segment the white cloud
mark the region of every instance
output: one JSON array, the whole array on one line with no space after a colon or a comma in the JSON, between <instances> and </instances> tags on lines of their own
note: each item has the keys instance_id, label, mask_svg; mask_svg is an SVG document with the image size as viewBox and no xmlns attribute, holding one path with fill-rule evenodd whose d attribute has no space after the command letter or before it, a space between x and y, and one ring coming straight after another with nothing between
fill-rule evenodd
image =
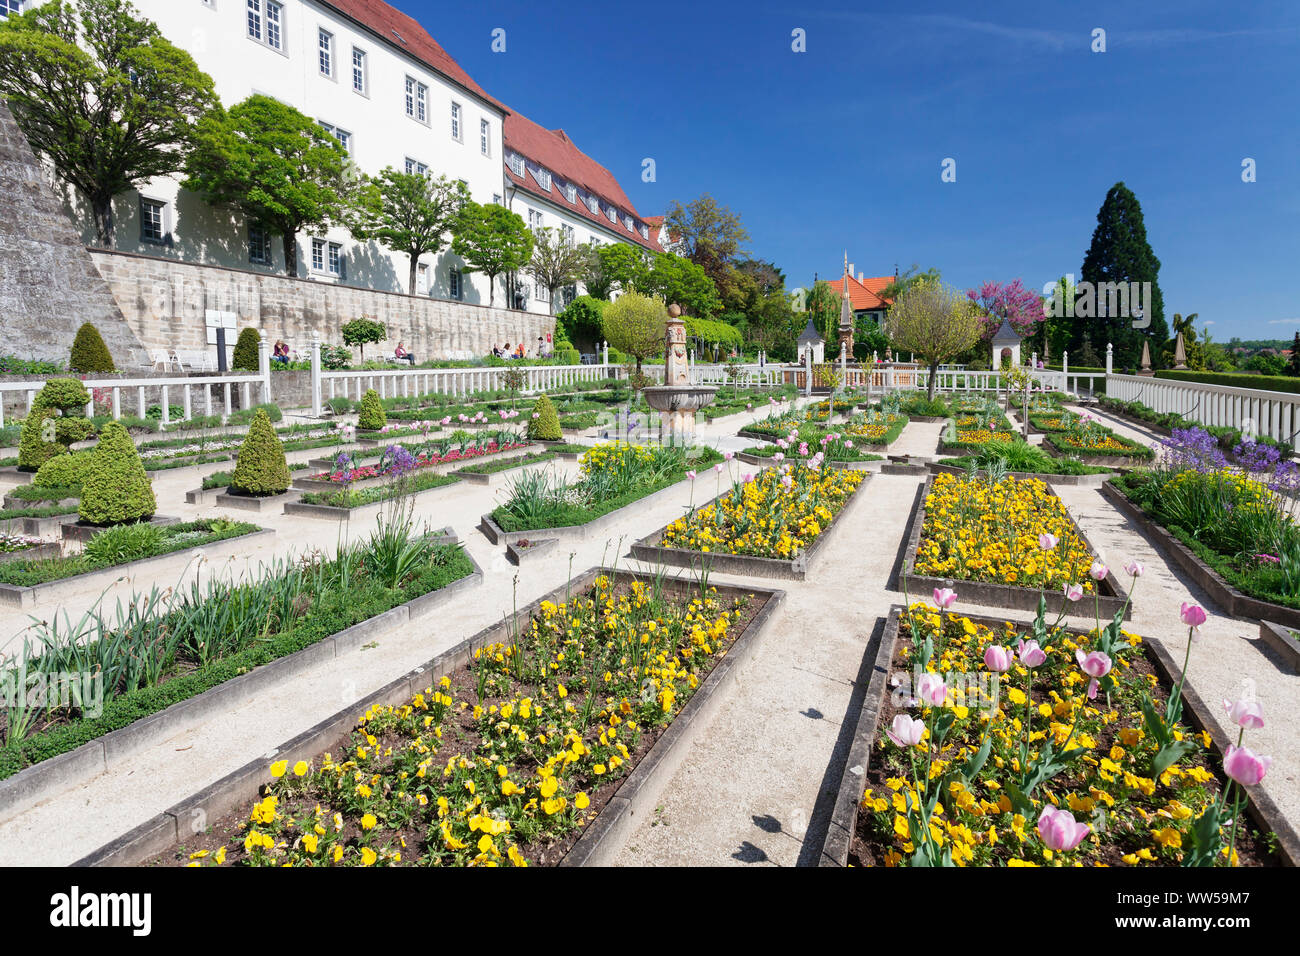
<instances>
[{"instance_id":1,"label":"white cloud","mask_svg":"<svg viewBox=\"0 0 1300 956\"><path fill-rule=\"evenodd\" d=\"M1285 319L1270 320L1266 323L1272 325L1300 325L1300 318L1283 318Z\"/></svg>"}]
</instances>

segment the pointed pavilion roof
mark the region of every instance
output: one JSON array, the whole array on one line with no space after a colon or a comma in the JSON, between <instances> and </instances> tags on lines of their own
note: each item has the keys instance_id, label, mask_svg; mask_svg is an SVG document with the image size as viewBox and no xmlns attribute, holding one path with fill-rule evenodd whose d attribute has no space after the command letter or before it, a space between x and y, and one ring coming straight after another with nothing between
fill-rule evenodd
<instances>
[{"instance_id":1,"label":"pointed pavilion roof","mask_svg":"<svg viewBox=\"0 0 1300 956\"><path fill-rule=\"evenodd\" d=\"M1008 320L1005 319L995 334L992 341L992 345L997 346L1003 346L1016 345L1021 342L1021 338L1014 330Z\"/></svg>"},{"instance_id":2,"label":"pointed pavilion roof","mask_svg":"<svg viewBox=\"0 0 1300 956\"><path fill-rule=\"evenodd\" d=\"M816 329L812 318L810 317L804 331L799 337L797 341L798 345L813 344L824 341Z\"/></svg>"}]
</instances>

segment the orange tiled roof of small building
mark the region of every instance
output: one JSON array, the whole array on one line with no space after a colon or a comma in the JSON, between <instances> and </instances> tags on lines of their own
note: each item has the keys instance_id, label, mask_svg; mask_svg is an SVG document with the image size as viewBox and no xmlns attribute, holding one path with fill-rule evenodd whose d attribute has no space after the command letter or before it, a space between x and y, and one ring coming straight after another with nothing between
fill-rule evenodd
<instances>
[{"instance_id":1,"label":"orange tiled roof of small building","mask_svg":"<svg viewBox=\"0 0 1300 956\"><path fill-rule=\"evenodd\" d=\"M891 303L878 294L895 280L895 276L867 277L860 281L848 275L850 302L855 312L883 309ZM843 293L844 277L832 280L828 280L828 284L837 295Z\"/></svg>"}]
</instances>

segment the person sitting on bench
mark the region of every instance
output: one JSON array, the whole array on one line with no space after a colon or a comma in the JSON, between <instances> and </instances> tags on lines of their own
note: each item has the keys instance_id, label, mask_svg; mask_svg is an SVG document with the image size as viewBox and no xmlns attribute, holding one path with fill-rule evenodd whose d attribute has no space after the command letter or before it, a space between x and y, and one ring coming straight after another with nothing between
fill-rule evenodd
<instances>
[{"instance_id":1,"label":"person sitting on bench","mask_svg":"<svg viewBox=\"0 0 1300 956\"><path fill-rule=\"evenodd\" d=\"M413 367L415 363L415 359L413 355L406 350L403 343L400 340L395 350L394 354L397 361L405 360Z\"/></svg>"}]
</instances>

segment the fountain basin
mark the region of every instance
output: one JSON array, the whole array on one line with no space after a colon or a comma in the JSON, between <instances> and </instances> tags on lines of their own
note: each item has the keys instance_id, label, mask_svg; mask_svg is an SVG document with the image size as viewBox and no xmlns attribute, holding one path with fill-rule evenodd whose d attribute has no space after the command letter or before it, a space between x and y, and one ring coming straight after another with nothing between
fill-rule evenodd
<instances>
[{"instance_id":1,"label":"fountain basin","mask_svg":"<svg viewBox=\"0 0 1300 956\"><path fill-rule=\"evenodd\" d=\"M656 410L666 412L693 412L712 403L718 389L712 386L680 385L678 386L650 386L643 389L642 394L649 406Z\"/></svg>"}]
</instances>

